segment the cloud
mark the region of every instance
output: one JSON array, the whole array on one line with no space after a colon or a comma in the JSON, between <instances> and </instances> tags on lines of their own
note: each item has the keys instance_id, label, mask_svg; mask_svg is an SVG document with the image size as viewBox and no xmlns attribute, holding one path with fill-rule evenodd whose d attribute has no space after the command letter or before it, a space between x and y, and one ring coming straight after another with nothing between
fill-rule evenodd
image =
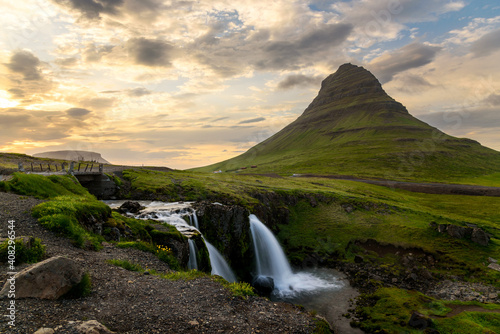
<instances>
[{"instance_id":1,"label":"cloud","mask_svg":"<svg viewBox=\"0 0 500 334\"><path fill-rule=\"evenodd\" d=\"M389 54L386 54L376 58L370 62L368 66L380 81L382 83L386 83L392 80L395 75L410 69L420 67L430 63L434 59L436 54L441 50L441 47L437 47L419 43L411 43Z\"/></svg>"},{"instance_id":2,"label":"cloud","mask_svg":"<svg viewBox=\"0 0 500 334\"><path fill-rule=\"evenodd\" d=\"M471 45L471 50L476 57L480 57L487 56L496 51L500 48L500 29L496 30L488 33L480 38Z\"/></svg>"},{"instance_id":3,"label":"cloud","mask_svg":"<svg viewBox=\"0 0 500 334\"><path fill-rule=\"evenodd\" d=\"M299 37L296 41L285 41L283 40L268 42L263 46L263 53L261 57L256 63L257 69L279 69L294 68L308 58L318 53L332 48L338 46L347 39L353 28L352 24L332 24L320 27Z\"/></svg>"},{"instance_id":4,"label":"cloud","mask_svg":"<svg viewBox=\"0 0 500 334\"><path fill-rule=\"evenodd\" d=\"M500 129L500 120L498 117L498 112L496 109L484 108L480 108L482 109L441 112L437 112L421 115L418 118L444 131L454 130L453 131L465 134L474 130L480 129L495 128Z\"/></svg>"},{"instance_id":5,"label":"cloud","mask_svg":"<svg viewBox=\"0 0 500 334\"><path fill-rule=\"evenodd\" d=\"M22 89L16 88L10 88L12 89L8 89L8 91L14 99L21 99L25 97L25 93Z\"/></svg>"},{"instance_id":6,"label":"cloud","mask_svg":"<svg viewBox=\"0 0 500 334\"><path fill-rule=\"evenodd\" d=\"M277 88L282 90L289 89L297 87L316 86L317 85L321 82L322 78L318 76L308 76L300 74L293 74L295 75L290 75L285 78L285 79L278 83Z\"/></svg>"},{"instance_id":7,"label":"cloud","mask_svg":"<svg viewBox=\"0 0 500 334\"><path fill-rule=\"evenodd\" d=\"M65 111L69 116L76 118L81 118L91 113L91 111L87 109L81 108L71 108Z\"/></svg>"},{"instance_id":8,"label":"cloud","mask_svg":"<svg viewBox=\"0 0 500 334\"><path fill-rule=\"evenodd\" d=\"M42 80L42 74L40 68L41 63L38 57L37 57L28 51L21 50L13 53L10 59L10 62L4 65L12 72L23 74L24 80Z\"/></svg>"},{"instance_id":9,"label":"cloud","mask_svg":"<svg viewBox=\"0 0 500 334\"><path fill-rule=\"evenodd\" d=\"M109 54L113 51L114 45L102 45L98 46L94 44L88 44L85 48L83 52L83 59L87 62L91 63L98 62L105 56Z\"/></svg>"},{"instance_id":10,"label":"cloud","mask_svg":"<svg viewBox=\"0 0 500 334\"><path fill-rule=\"evenodd\" d=\"M485 102L492 106L500 106L500 95L496 94L491 94L484 100Z\"/></svg>"},{"instance_id":11,"label":"cloud","mask_svg":"<svg viewBox=\"0 0 500 334\"><path fill-rule=\"evenodd\" d=\"M158 39L154 40L141 37L142 38L132 38L128 40L126 44L129 54L134 60L135 64L149 66L153 67L157 66L162 67L171 67L171 60L175 47L164 41Z\"/></svg>"},{"instance_id":12,"label":"cloud","mask_svg":"<svg viewBox=\"0 0 500 334\"><path fill-rule=\"evenodd\" d=\"M260 122L265 120L267 118L262 117L258 117L258 118L249 119L245 120L239 122L238 124L244 124L255 123Z\"/></svg>"},{"instance_id":13,"label":"cloud","mask_svg":"<svg viewBox=\"0 0 500 334\"><path fill-rule=\"evenodd\" d=\"M123 0L57 0L52 0L55 4L68 9L72 11L80 13L80 18L84 18L90 20L96 20L101 19L101 14L109 14L114 15L118 13L117 8L123 5Z\"/></svg>"},{"instance_id":14,"label":"cloud","mask_svg":"<svg viewBox=\"0 0 500 334\"><path fill-rule=\"evenodd\" d=\"M67 57L65 58L59 58L54 61L56 64L62 67L72 67L78 64L78 58L74 57Z\"/></svg>"},{"instance_id":15,"label":"cloud","mask_svg":"<svg viewBox=\"0 0 500 334\"><path fill-rule=\"evenodd\" d=\"M152 94L152 91L149 90L143 87L139 87L133 89L127 90L127 95L133 97L139 97Z\"/></svg>"}]
</instances>

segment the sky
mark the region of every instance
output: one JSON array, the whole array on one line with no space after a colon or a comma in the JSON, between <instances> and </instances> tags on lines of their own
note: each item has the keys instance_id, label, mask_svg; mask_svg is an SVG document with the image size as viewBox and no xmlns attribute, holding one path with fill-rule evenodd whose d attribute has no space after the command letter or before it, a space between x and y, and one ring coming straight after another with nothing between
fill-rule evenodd
<instances>
[{"instance_id":1,"label":"sky","mask_svg":"<svg viewBox=\"0 0 500 334\"><path fill-rule=\"evenodd\" d=\"M471 138L500 151L500 5L497 1L447 0L230 0L168 1L154 0L0 0L3 27L0 31L0 152L35 153L58 150L83 150L100 152L106 160L116 164L165 166L181 169L207 165L238 155L277 132L298 117L317 94L322 80L346 62L365 67L379 79L388 94L406 106L412 115L454 136Z\"/></svg>"}]
</instances>

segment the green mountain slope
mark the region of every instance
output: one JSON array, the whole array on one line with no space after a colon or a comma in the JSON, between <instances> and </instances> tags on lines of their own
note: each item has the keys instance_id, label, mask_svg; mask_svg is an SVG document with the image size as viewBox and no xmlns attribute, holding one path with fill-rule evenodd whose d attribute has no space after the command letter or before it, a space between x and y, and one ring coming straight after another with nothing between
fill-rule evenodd
<instances>
[{"instance_id":1,"label":"green mountain slope","mask_svg":"<svg viewBox=\"0 0 500 334\"><path fill-rule=\"evenodd\" d=\"M338 174L399 180L449 181L491 174L500 171L500 152L484 147L472 140L452 137L410 115L404 106L387 95L377 79L368 70L351 64L344 64L338 70L323 81L318 95L299 118L271 137L239 156L219 163L197 169L201 171L211 171L215 170L232 171L253 165L258 166L247 171L262 173L307 173Z\"/></svg>"}]
</instances>

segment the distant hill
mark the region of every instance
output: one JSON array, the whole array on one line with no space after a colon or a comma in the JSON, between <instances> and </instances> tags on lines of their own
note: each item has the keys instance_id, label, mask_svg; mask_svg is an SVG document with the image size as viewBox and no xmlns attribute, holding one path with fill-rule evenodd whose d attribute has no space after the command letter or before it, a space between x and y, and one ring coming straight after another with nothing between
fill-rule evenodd
<instances>
[{"instance_id":1,"label":"distant hill","mask_svg":"<svg viewBox=\"0 0 500 334\"><path fill-rule=\"evenodd\" d=\"M351 175L361 177L381 178L397 180L417 180L438 181L455 180L491 174L500 171L500 152L485 147L473 140L452 137L410 115L406 108L387 94L377 79L366 69L350 64L343 64L336 72L325 79L317 96L299 118L270 138L234 158L194 170L205 171L232 171L247 167L245 172L266 173L313 173Z\"/></svg>"},{"instance_id":2,"label":"distant hill","mask_svg":"<svg viewBox=\"0 0 500 334\"><path fill-rule=\"evenodd\" d=\"M70 150L64 150L60 151L54 151L38 153L33 155L34 157L56 159L74 161L93 161L95 162L109 164L109 162L103 158L100 153L92 152L88 151Z\"/></svg>"}]
</instances>

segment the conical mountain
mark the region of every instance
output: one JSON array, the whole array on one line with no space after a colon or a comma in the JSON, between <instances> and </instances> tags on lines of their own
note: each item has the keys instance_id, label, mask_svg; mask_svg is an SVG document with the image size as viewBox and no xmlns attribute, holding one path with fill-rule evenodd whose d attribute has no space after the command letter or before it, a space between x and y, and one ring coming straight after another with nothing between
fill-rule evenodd
<instances>
[{"instance_id":1,"label":"conical mountain","mask_svg":"<svg viewBox=\"0 0 500 334\"><path fill-rule=\"evenodd\" d=\"M350 64L343 64L336 72L325 79L317 96L299 118L271 137L237 157L199 169L205 171L219 170L230 171L245 167L256 166L251 172L268 173L310 173L351 175L361 177L375 177L396 180L450 181L485 175L500 171L500 152L484 147L472 140L452 137L410 115L406 108L387 94L377 79L366 69Z\"/></svg>"}]
</instances>

